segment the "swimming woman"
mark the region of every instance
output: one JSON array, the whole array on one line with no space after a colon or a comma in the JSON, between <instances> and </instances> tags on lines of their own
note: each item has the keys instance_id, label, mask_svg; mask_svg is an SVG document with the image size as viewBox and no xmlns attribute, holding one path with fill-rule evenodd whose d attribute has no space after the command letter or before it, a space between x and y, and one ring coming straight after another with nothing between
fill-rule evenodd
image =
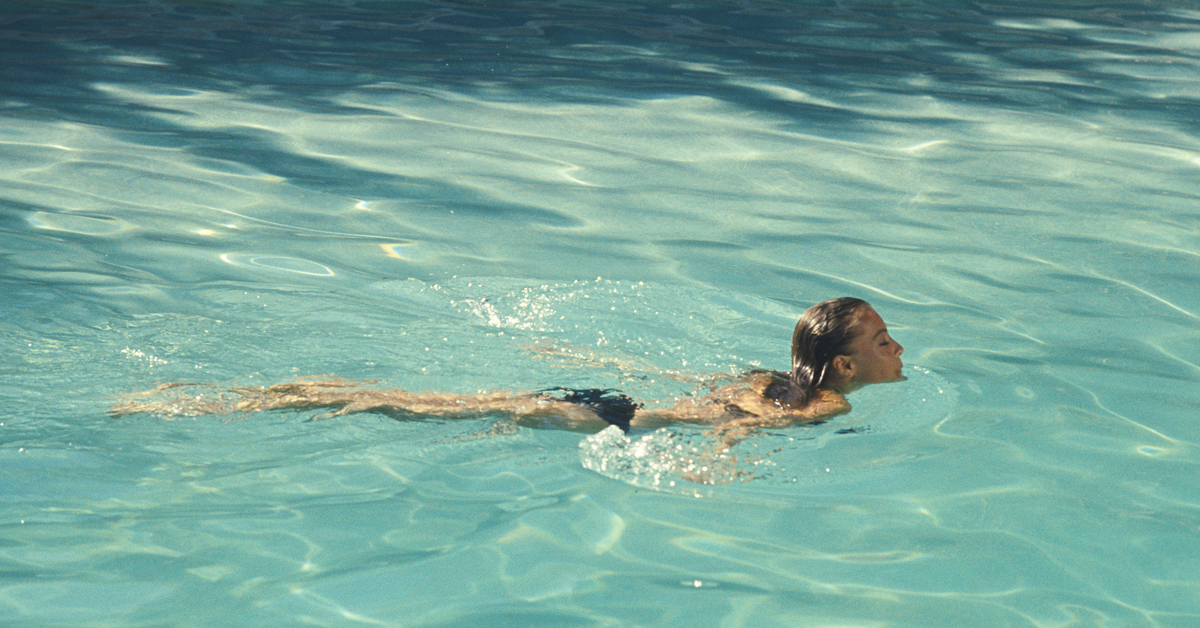
<instances>
[{"instance_id":1,"label":"swimming woman","mask_svg":"<svg viewBox=\"0 0 1200 628\"><path fill-rule=\"evenodd\" d=\"M668 407L648 407L612 390L554 388L530 393L500 392L471 395L424 393L368 387L366 383L337 380L300 381L265 387L245 387L213 391L194 384L167 384L112 406L110 416L122 416L142 412L181 416L279 410L328 410L313 419L368 412L399 418L430 416L461 418L506 414L518 425L596 430L610 423L626 431L633 427L654 427L679 422L708 424L734 430L818 423L851 410L846 396L864 385L902 380L902 346L892 339L882 318L865 300L849 297L827 300L808 309L796 325L792 340L792 367L790 372L752 371L734 383Z\"/></svg>"}]
</instances>

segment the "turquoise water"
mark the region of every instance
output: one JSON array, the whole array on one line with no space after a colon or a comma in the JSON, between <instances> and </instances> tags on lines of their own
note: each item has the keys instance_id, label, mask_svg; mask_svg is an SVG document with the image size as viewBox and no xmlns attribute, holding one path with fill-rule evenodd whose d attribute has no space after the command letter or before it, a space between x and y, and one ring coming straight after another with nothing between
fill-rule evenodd
<instances>
[{"instance_id":1,"label":"turquoise water","mask_svg":"<svg viewBox=\"0 0 1200 628\"><path fill-rule=\"evenodd\" d=\"M1200 348L1200 14L1189 3L625 2L214 2L5 2L0 10L0 291L0 617L27 626L1194 626L1200 624L1200 499L1196 487ZM176 380L230 386L330 375L440 392L579 386L617 387L643 400L689 395L707 374L785 367L792 324L808 305L843 293L870 299L904 347L909 381L856 392L854 412L824 427L775 430L738 446L747 481L704 487L677 476L670 462L705 444L699 430L597 434L527 429L493 435L498 419L397 421L369 414L308 423L306 413L180 418L104 415L120 395Z\"/></svg>"}]
</instances>

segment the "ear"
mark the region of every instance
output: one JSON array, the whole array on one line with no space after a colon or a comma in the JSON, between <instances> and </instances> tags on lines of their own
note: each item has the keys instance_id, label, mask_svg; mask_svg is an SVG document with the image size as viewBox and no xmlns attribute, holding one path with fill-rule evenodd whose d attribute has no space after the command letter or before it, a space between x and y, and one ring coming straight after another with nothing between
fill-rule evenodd
<instances>
[{"instance_id":1,"label":"ear","mask_svg":"<svg viewBox=\"0 0 1200 628\"><path fill-rule=\"evenodd\" d=\"M848 355L838 355L830 362L840 377L845 380L849 380L853 378L855 367L854 362Z\"/></svg>"}]
</instances>

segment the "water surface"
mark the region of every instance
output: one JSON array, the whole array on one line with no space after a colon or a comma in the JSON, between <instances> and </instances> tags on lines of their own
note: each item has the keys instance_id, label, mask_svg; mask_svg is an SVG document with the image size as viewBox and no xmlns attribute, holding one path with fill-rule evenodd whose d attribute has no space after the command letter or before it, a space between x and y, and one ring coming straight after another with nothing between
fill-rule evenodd
<instances>
[{"instance_id":1,"label":"water surface","mask_svg":"<svg viewBox=\"0 0 1200 628\"><path fill-rule=\"evenodd\" d=\"M1198 621L1196 414L1200 373L1199 12L1185 3L749 2L678 3L218 2L8 2L0 15L0 256L0 470L0 610L23 625L254 625L1191 626ZM714 487L655 481L653 445L704 442L698 430L594 436L555 429L489 434L499 419L396 421L371 414L309 423L304 412L194 418L106 417L121 394L176 380L228 386L332 375L442 392L575 386L617 387L645 400L690 394L705 375L786 366L791 325L808 305L843 293L871 300L905 348L910 381L855 394L855 412L819 429L782 429L744 443L752 480Z\"/></svg>"}]
</instances>

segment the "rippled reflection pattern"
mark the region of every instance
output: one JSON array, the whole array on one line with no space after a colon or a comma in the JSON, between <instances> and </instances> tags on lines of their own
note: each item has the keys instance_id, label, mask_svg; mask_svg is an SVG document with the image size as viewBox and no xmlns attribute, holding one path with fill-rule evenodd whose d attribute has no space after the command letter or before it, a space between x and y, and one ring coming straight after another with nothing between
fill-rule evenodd
<instances>
[{"instance_id":1,"label":"rippled reflection pattern","mask_svg":"<svg viewBox=\"0 0 1200 628\"><path fill-rule=\"evenodd\" d=\"M19 625L422 626L1197 626L1196 413L1200 377L1199 12L1188 2L715 1L711 2L7 1L0 9L0 596L0 616ZM503 418L398 421L371 414L314 422L290 412L180 419L103 414L124 393L185 381L200 390L334 376L438 393L609 387L654 404L702 392L752 368L787 369L790 329L808 305L841 294L869 299L904 346L909 381L855 392L853 413L817 427L770 430L721 453L702 427L618 434L506 428Z\"/></svg>"}]
</instances>

